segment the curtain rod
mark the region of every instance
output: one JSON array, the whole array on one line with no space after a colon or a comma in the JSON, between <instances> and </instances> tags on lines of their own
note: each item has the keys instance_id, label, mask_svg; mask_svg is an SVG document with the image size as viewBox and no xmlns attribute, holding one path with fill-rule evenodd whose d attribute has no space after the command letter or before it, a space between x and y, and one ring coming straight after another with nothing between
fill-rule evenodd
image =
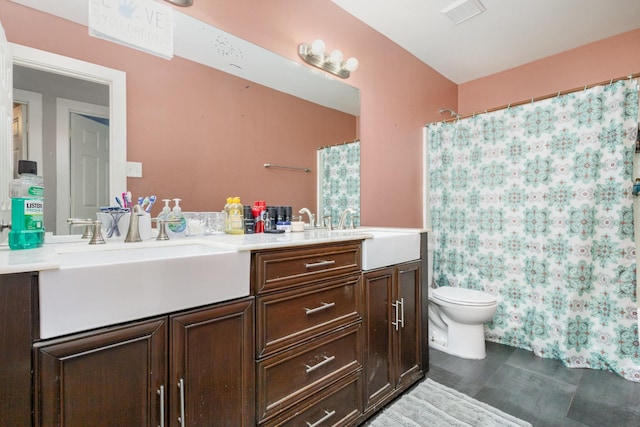
<instances>
[{"instance_id":1,"label":"curtain rod","mask_svg":"<svg viewBox=\"0 0 640 427\"><path fill-rule=\"evenodd\" d=\"M476 116L485 113L497 111L508 108L526 104L576 92L590 88L614 83L622 80L640 78L640 73L633 74L611 79L608 81L603 81L571 89L560 91L556 93L546 95L504 105L465 115L458 116L460 117L442 120L443 123L453 122L458 120Z\"/></svg>"},{"instance_id":2,"label":"curtain rod","mask_svg":"<svg viewBox=\"0 0 640 427\"><path fill-rule=\"evenodd\" d=\"M352 141L348 141L336 144L318 147L317 150L321 150L327 148L340 146L357 142L359 142L359 139L355 139Z\"/></svg>"}]
</instances>

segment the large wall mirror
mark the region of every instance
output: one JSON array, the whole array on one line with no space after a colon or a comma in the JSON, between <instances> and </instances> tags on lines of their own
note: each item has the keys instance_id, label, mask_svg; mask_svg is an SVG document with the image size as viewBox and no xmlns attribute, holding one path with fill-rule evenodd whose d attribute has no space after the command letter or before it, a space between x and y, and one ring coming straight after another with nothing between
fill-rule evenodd
<instances>
[{"instance_id":1,"label":"large wall mirror","mask_svg":"<svg viewBox=\"0 0 640 427\"><path fill-rule=\"evenodd\" d=\"M356 117L360 114L360 95L358 89L342 81L329 77L324 73L278 55L193 18L176 10L174 15L175 31L174 36L175 56L224 72L329 109L352 116L355 130ZM108 193L112 196L133 183L127 179L127 160L145 161L145 172L150 169L148 157L127 159L127 135L131 144L131 127L126 125L131 118L131 110L127 116L127 75L121 71L19 45L12 44L12 51L17 72L53 73L86 88L90 85L102 86L108 93L108 102L95 102L64 95L57 96L71 102L61 107L66 121L71 112L85 108L87 104L106 104L107 113L87 111L93 117L108 116L109 151L108 156ZM70 230L66 220L70 216L89 216L85 214L76 213L62 203L73 181L72 174L68 167L61 168L59 161L70 158L70 150L61 142L68 137L56 129L66 127L43 117L42 141L36 141L28 148L30 157L38 161L40 172L44 175L47 201L56 200L54 213L45 209L45 223L47 231L64 234L81 230ZM87 1L59 0L55 2L35 0L11 0L16 3L83 25L87 25ZM314 183L300 190L304 177L287 175L287 190L298 194L302 192L315 194ZM39 103L30 96L39 93L23 86L17 92L16 100L29 105ZM344 138L324 141L307 150L314 159L317 146L348 141L358 137L354 134ZM243 53L230 62L227 53L210 47L223 44ZM37 107L28 114L33 118L39 113ZM252 171L258 174L265 173L254 165ZM308 198L298 204L309 203L308 207L314 207ZM135 119L136 125L144 114L138 114ZM47 177L51 178L55 185L47 185ZM140 128L133 133L140 139ZM43 104L47 102L46 95L41 95ZM262 162L275 160L266 156ZM320 129L332 128L323 124ZM17 73L18 81L23 78ZM135 55L149 55L141 52ZM47 36L55 38L55 33Z\"/></svg>"}]
</instances>

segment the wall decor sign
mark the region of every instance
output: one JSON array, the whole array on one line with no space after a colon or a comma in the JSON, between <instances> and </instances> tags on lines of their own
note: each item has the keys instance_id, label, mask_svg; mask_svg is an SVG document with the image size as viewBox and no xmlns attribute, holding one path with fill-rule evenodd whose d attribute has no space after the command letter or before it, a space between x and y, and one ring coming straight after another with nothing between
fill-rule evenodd
<instances>
[{"instance_id":1,"label":"wall decor sign","mask_svg":"<svg viewBox=\"0 0 640 427\"><path fill-rule=\"evenodd\" d=\"M173 58L173 10L170 6L164 5L152 0L89 0L89 34L94 37L102 38L108 40L168 59Z\"/></svg>"}]
</instances>

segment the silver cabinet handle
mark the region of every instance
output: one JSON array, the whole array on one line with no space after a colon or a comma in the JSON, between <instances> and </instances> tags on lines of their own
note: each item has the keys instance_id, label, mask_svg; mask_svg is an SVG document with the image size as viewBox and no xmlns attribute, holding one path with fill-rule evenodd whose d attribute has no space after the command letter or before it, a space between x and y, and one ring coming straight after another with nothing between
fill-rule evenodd
<instances>
[{"instance_id":1,"label":"silver cabinet handle","mask_svg":"<svg viewBox=\"0 0 640 427\"><path fill-rule=\"evenodd\" d=\"M336 263L336 261L334 260L324 260L314 263L306 263L304 264L305 268L309 269L309 268L325 266L332 265Z\"/></svg>"},{"instance_id":2,"label":"silver cabinet handle","mask_svg":"<svg viewBox=\"0 0 640 427\"><path fill-rule=\"evenodd\" d=\"M395 326L395 330L398 331L399 329L399 307L400 303L397 299L392 305L395 309L395 321L391 322L391 324Z\"/></svg>"},{"instance_id":3,"label":"silver cabinet handle","mask_svg":"<svg viewBox=\"0 0 640 427\"><path fill-rule=\"evenodd\" d=\"M307 422L306 423L308 427L316 427L320 425L324 422L331 418L331 417L335 415L336 411L325 411L327 410L323 411L327 414L317 421L313 423Z\"/></svg>"},{"instance_id":4,"label":"silver cabinet handle","mask_svg":"<svg viewBox=\"0 0 640 427\"><path fill-rule=\"evenodd\" d=\"M180 417L179 415L178 420L180 423L181 427L185 427L185 408L184 410L185 402L184 381L185 380L181 378L179 381L178 387L180 390Z\"/></svg>"},{"instance_id":5,"label":"silver cabinet handle","mask_svg":"<svg viewBox=\"0 0 640 427\"><path fill-rule=\"evenodd\" d=\"M160 427L164 427L165 423L164 421L165 419L165 402L164 391L164 387L162 384L157 392L158 396L159 394L160 406Z\"/></svg>"},{"instance_id":6,"label":"silver cabinet handle","mask_svg":"<svg viewBox=\"0 0 640 427\"><path fill-rule=\"evenodd\" d=\"M404 328L404 300L402 297L399 302L400 307L401 305L400 314L400 318L399 322L401 327Z\"/></svg>"},{"instance_id":7,"label":"silver cabinet handle","mask_svg":"<svg viewBox=\"0 0 640 427\"><path fill-rule=\"evenodd\" d=\"M335 356L329 356L331 357L324 356L324 360L312 366L306 365L306 373L309 373L335 360Z\"/></svg>"},{"instance_id":8,"label":"silver cabinet handle","mask_svg":"<svg viewBox=\"0 0 640 427\"><path fill-rule=\"evenodd\" d=\"M332 302L330 303L325 303L323 302L321 306L312 309L306 308L304 309L306 314L307 315L308 315L334 307L336 304Z\"/></svg>"}]
</instances>

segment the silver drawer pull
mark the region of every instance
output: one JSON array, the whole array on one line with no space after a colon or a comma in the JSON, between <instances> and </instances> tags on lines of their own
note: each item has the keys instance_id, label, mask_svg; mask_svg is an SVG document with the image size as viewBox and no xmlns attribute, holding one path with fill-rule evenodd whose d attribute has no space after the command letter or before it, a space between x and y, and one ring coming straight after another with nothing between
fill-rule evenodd
<instances>
[{"instance_id":1,"label":"silver drawer pull","mask_svg":"<svg viewBox=\"0 0 640 427\"><path fill-rule=\"evenodd\" d=\"M310 268L326 266L335 264L337 262L334 260L325 260L314 263L306 263L304 264L305 268L309 269Z\"/></svg>"},{"instance_id":2,"label":"silver drawer pull","mask_svg":"<svg viewBox=\"0 0 640 427\"><path fill-rule=\"evenodd\" d=\"M165 408L164 403L165 405L164 387L165 386L161 385L159 390L157 390L157 394L159 395L160 405L160 427L164 427L165 425L164 418L165 420Z\"/></svg>"},{"instance_id":3,"label":"silver drawer pull","mask_svg":"<svg viewBox=\"0 0 640 427\"><path fill-rule=\"evenodd\" d=\"M391 304L395 309L395 320L390 323L394 326L396 331L398 331L400 326L399 311L400 301L396 300L395 302Z\"/></svg>"},{"instance_id":4,"label":"silver drawer pull","mask_svg":"<svg viewBox=\"0 0 640 427\"><path fill-rule=\"evenodd\" d=\"M326 411L327 410L324 411L326 415L314 423L306 422L307 426L310 427L316 427L320 425L324 422L331 418L331 417L335 415L336 411Z\"/></svg>"},{"instance_id":5,"label":"silver drawer pull","mask_svg":"<svg viewBox=\"0 0 640 427\"><path fill-rule=\"evenodd\" d=\"M331 357L324 356L324 360L312 366L306 365L306 373L309 373L335 360L335 356L329 356Z\"/></svg>"},{"instance_id":6,"label":"silver drawer pull","mask_svg":"<svg viewBox=\"0 0 640 427\"><path fill-rule=\"evenodd\" d=\"M180 378L178 385L178 386L180 390L180 414L178 418L181 427L185 427L185 390L184 379Z\"/></svg>"},{"instance_id":7,"label":"silver drawer pull","mask_svg":"<svg viewBox=\"0 0 640 427\"><path fill-rule=\"evenodd\" d=\"M330 303L325 303L323 302L321 306L312 309L306 308L304 309L306 314L309 315L315 313L334 307L336 304L332 302Z\"/></svg>"}]
</instances>

